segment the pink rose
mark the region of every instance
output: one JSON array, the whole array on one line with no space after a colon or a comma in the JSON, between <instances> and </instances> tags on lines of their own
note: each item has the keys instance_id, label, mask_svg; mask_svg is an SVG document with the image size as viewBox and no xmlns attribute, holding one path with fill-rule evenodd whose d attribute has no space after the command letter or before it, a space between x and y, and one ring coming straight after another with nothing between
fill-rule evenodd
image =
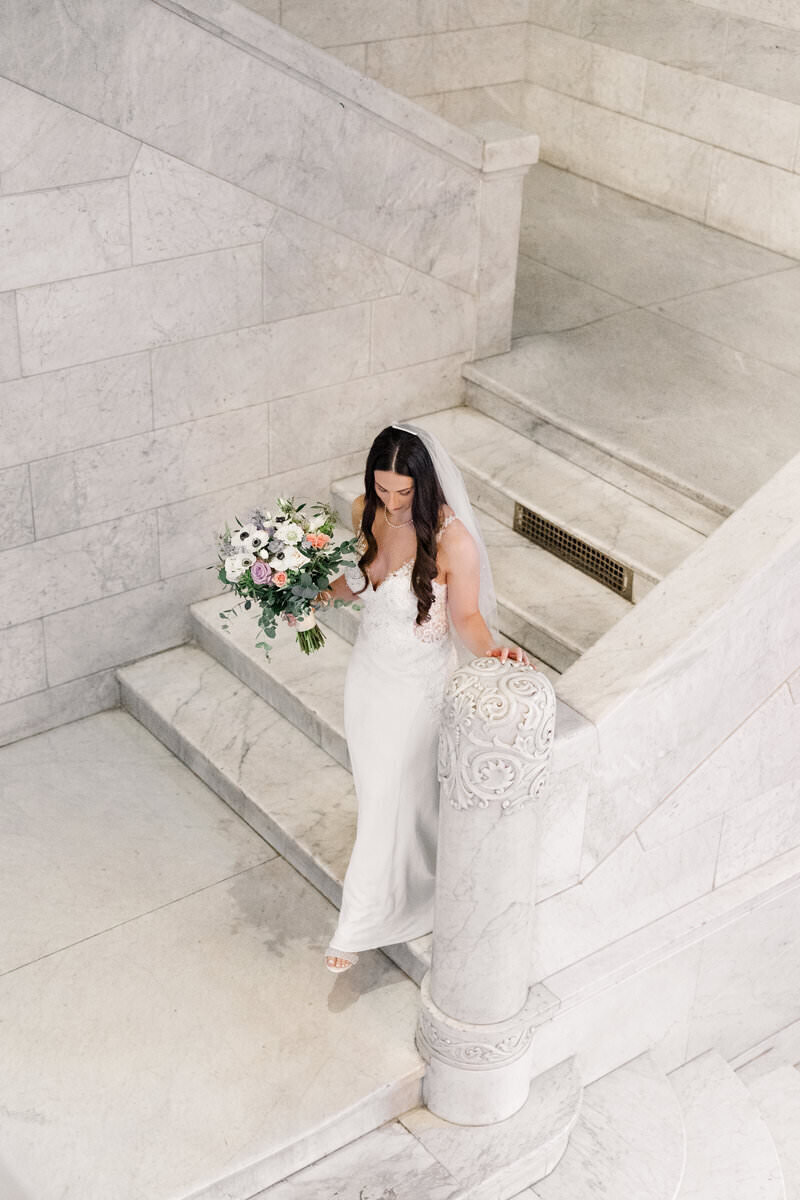
<instances>
[{"instance_id":1,"label":"pink rose","mask_svg":"<svg viewBox=\"0 0 800 1200\"><path fill-rule=\"evenodd\" d=\"M323 548L327 543L330 539L330 535L323 533L317 533L316 538L316 544L317 548Z\"/></svg>"},{"instance_id":2,"label":"pink rose","mask_svg":"<svg viewBox=\"0 0 800 1200\"><path fill-rule=\"evenodd\" d=\"M282 571L273 572L272 580L275 585L281 587L286 584L288 577L286 572Z\"/></svg>"},{"instance_id":3,"label":"pink rose","mask_svg":"<svg viewBox=\"0 0 800 1200\"><path fill-rule=\"evenodd\" d=\"M261 560L257 560L253 564L250 569L251 578L254 584L260 586L267 584L270 580L272 573L269 567Z\"/></svg>"}]
</instances>

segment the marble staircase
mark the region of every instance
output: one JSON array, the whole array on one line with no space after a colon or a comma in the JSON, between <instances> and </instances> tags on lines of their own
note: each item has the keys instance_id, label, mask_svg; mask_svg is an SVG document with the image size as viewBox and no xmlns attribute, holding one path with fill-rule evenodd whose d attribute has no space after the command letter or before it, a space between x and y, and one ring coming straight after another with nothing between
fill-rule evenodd
<instances>
[{"instance_id":1,"label":"marble staircase","mask_svg":"<svg viewBox=\"0 0 800 1200\"><path fill-rule=\"evenodd\" d=\"M795 1200L800 1192L800 1108L800 1071L776 1047L782 1044L778 1033L766 1052L755 1047L731 1062L712 1049L667 1072L648 1051L624 1063L584 1088L579 1112L572 1122L566 1150L550 1158L544 1143L537 1155L525 1153L526 1130L534 1104L542 1111L562 1109L569 1096L570 1071L565 1063L540 1076L525 1109L497 1127L483 1128L449 1126L421 1108L414 1109L258 1194L253 1200L341 1200L390 1194L398 1200L553 1200L619 1200L620 1196L643 1200ZM517 1180L528 1179L527 1186L514 1192L510 1162L514 1147ZM484 1180L477 1178L476 1163L482 1162Z\"/></svg>"}]
</instances>

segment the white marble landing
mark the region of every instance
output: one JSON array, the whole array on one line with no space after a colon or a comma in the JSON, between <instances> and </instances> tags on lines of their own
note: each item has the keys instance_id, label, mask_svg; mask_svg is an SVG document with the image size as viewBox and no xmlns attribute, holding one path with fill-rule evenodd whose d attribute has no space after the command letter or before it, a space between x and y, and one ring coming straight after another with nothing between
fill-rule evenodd
<instances>
[{"instance_id":1,"label":"white marble landing","mask_svg":"<svg viewBox=\"0 0 800 1200\"><path fill-rule=\"evenodd\" d=\"M800 414L796 402L800 357L800 268L797 261L544 164L537 164L526 176L513 342L510 352L465 367L465 376L499 398L495 406L481 404L482 410L530 436L531 423L545 421L725 514L736 508L800 448Z\"/></svg>"},{"instance_id":2,"label":"white marble landing","mask_svg":"<svg viewBox=\"0 0 800 1200\"><path fill-rule=\"evenodd\" d=\"M423 1064L413 1045L418 989L379 952L368 953L346 977L327 974L321 955L336 921L336 909L130 716L115 710L0 749L2 848L0 920L5 931L22 926L0 976L0 1053L3 1109L0 1160L31 1200L172 1200L242 1200L419 1103ZM33 919L50 932L46 942L31 933ZM278 773L282 749L271 744Z\"/></svg>"},{"instance_id":3,"label":"white marble landing","mask_svg":"<svg viewBox=\"0 0 800 1200\"><path fill-rule=\"evenodd\" d=\"M465 377L510 399L523 411L538 415L722 512L733 511L800 449L800 423L796 376L644 309L633 309L573 330L518 339L507 353L464 367Z\"/></svg>"},{"instance_id":4,"label":"white marble landing","mask_svg":"<svg viewBox=\"0 0 800 1200\"><path fill-rule=\"evenodd\" d=\"M644 306L777 272L793 265L793 260L602 185L540 162L526 176L520 250L529 259L631 305ZM583 325L594 317L585 310L577 315ZM547 310L556 307L548 294ZM526 332L535 333L543 330L527 327ZM540 275L538 288L546 286Z\"/></svg>"},{"instance_id":5,"label":"white marble landing","mask_svg":"<svg viewBox=\"0 0 800 1200\"><path fill-rule=\"evenodd\" d=\"M597 1080L584 1090L580 1116L572 1132L566 1152L553 1172L530 1189L530 1196L545 1200L602 1200L674 1200L683 1169L684 1155L683 1123L677 1099L667 1078L645 1052Z\"/></svg>"},{"instance_id":6,"label":"white marble landing","mask_svg":"<svg viewBox=\"0 0 800 1200\"><path fill-rule=\"evenodd\" d=\"M784 1060L775 1051L765 1053L736 1071L754 1098L766 1123L777 1151L783 1177L786 1196L784 1200L800 1200L800 1071Z\"/></svg>"},{"instance_id":7,"label":"white marble landing","mask_svg":"<svg viewBox=\"0 0 800 1200\"><path fill-rule=\"evenodd\" d=\"M228 669L196 646L186 645L119 670L122 704L240 815L335 906L340 904L342 883L355 837L357 804L351 773ZM430 935L386 950L417 983L430 965Z\"/></svg>"},{"instance_id":8,"label":"white marble landing","mask_svg":"<svg viewBox=\"0 0 800 1200\"><path fill-rule=\"evenodd\" d=\"M631 610L630 602L592 578L534 544L485 511L475 509L487 546L497 595L500 630L505 637L525 647L537 662L549 664L558 672L563 671L610 628ZM351 502L363 489L362 476L354 475L333 482L331 491L337 510L348 522Z\"/></svg>"},{"instance_id":9,"label":"white marble landing","mask_svg":"<svg viewBox=\"0 0 800 1200\"><path fill-rule=\"evenodd\" d=\"M784 1183L775 1145L759 1107L744 1082L716 1050L709 1050L669 1074L669 1078L679 1098L683 1110L687 1147L686 1166L678 1200L785 1200Z\"/></svg>"}]
</instances>

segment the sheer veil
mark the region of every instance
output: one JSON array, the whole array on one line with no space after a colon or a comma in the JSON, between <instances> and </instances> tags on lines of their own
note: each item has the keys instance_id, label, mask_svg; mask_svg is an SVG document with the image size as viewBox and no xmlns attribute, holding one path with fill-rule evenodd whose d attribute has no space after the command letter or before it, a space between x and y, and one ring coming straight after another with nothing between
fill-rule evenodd
<instances>
[{"instance_id":1,"label":"sheer veil","mask_svg":"<svg viewBox=\"0 0 800 1200\"><path fill-rule=\"evenodd\" d=\"M410 422L395 422L392 427L417 435L424 444L432 460L446 502L471 534L478 548L480 565L479 609L495 643L499 642L496 594L486 545L469 498L462 474L438 438L427 430ZM451 633L456 647L459 666L477 657L465 644L450 621Z\"/></svg>"}]
</instances>

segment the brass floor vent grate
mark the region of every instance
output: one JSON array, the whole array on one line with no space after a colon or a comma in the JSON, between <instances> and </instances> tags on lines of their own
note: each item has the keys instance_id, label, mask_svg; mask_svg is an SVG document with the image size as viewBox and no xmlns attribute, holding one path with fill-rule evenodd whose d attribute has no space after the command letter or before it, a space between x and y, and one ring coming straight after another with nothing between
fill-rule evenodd
<instances>
[{"instance_id":1,"label":"brass floor vent grate","mask_svg":"<svg viewBox=\"0 0 800 1200\"><path fill-rule=\"evenodd\" d=\"M524 506L516 501L514 515L514 531L566 561L578 569L594 578L626 599L632 600L633 588L633 572L622 564Z\"/></svg>"}]
</instances>

